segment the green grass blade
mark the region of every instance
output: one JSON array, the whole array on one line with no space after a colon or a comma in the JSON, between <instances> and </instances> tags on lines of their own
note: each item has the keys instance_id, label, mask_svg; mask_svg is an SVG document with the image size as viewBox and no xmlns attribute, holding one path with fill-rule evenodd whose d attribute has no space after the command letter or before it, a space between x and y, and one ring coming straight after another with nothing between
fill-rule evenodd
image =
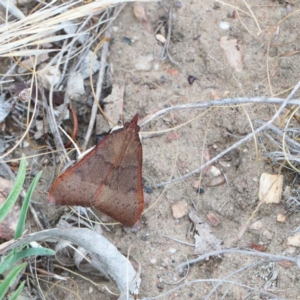
<instances>
[{"instance_id":1,"label":"green grass blade","mask_svg":"<svg viewBox=\"0 0 300 300\"><path fill-rule=\"evenodd\" d=\"M0 285L0 299L3 299L4 297L4 296L9 288L14 282L16 278L21 271L26 265L26 263L24 263L14 268L6 277Z\"/></svg>"},{"instance_id":2,"label":"green grass blade","mask_svg":"<svg viewBox=\"0 0 300 300\"><path fill-rule=\"evenodd\" d=\"M17 226L14 238L17 239L22 236L22 234L24 230L26 218L30 200L31 200L32 195L40 178L42 173L42 171L40 171L35 177L31 183L31 184L28 190L24 199L20 213L20 215Z\"/></svg>"},{"instance_id":3,"label":"green grass blade","mask_svg":"<svg viewBox=\"0 0 300 300\"><path fill-rule=\"evenodd\" d=\"M22 291L24 287L25 283L25 281L23 281L19 286L16 291L14 291L9 299L10 300L16 300Z\"/></svg>"},{"instance_id":4,"label":"green grass blade","mask_svg":"<svg viewBox=\"0 0 300 300\"><path fill-rule=\"evenodd\" d=\"M7 270L12 268L14 263L18 261L27 257L34 256L39 256L54 255L55 253L56 252L51 249L43 248L44 247L40 247L36 248L31 248L21 251L19 251L4 260L0 265L0 274L1 274ZM1 296L0 298L1 300Z\"/></svg>"},{"instance_id":5,"label":"green grass blade","mask_svg":"<svg viewBox=\"0 0 300 300\"><path fill-rule=\"evenodd\" d=\"M0 222L4 221L3 220L8 214L11 210L17 199L20 193L25 179L26 169L26 160L24 155L22 155L22 157L18 173L15 180L14 185L8 197L3 205L0 209Z\"/></svg>"}]
</instances>

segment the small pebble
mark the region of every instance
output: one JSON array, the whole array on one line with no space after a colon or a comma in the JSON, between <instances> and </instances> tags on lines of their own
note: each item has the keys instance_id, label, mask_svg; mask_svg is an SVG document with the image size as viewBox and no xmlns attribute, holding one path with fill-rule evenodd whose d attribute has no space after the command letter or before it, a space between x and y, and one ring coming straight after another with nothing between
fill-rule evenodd
<instances>
[{"instance_id":1,"label":"small pebble","mask_svg":"<svg viewBox=\"0 0 300 300\"><path fill-rule=\"evenodd\" d=\"M167 70L167 73L173 76L178 75L178 73L179 73L177 69L171 69Z\"/></svg>"},{"instance_id":2,"label":"small pebble","mask_svg":"<svg viewBox=\"0 0 300 300\"><path fill-rule=\"evenodd\" d=\"M182 201L178 201L178 202L172 205L172 210L173 216L176 220L177 219L184 217L188 212L188 207L187 203Z\"/></svg>"},{"instance_id":3,"label":"small pebble","mask_svg":"<svg viewBox=\"0 0 300 300\"><path fill-rule=\"evenodd\" d=\"M296 252L296 250L297 248L293 246L288 246L286 250L287 253L291 255L295 254Z\"/></svg>"},{"instance_id":4,"label":"small pebble","mask_svg":"<svg viewBox=\"0 0 300 300\"><path fill-rule=\"evenodd\" d=\"M260 178L259 187L259 200L263 202L268 204L273 203L280 203L281 199L282 190L283 184L283 175L264 173L262 173Z\"/></svg>"},{"instance_id":5,"label":"small pebble","mask_svg":"<svg viewBox=\"0 0 300 300\"><path fill-rule=\"evenodd\" d=\"M297 232L295 235L288 237L287 244L288 245L298 247L300 247L300 232Z\"/></svg>"},{"instance_id":6,"label":"small pebble","mask_svg":"<svg viewBox=\"0 0 300 300\"><path fill-rule=\"evenodd\" d=\"M170 247L169 252L172 254L176 253L177 250L173 248L171 248Z\"/></svg>"},{"instance_id":7,"label":"small pebble","mask_svg":"<svg viewBox=\"0 0 300 300\"><path fill-rule=\"evenodd\" d=\"M220 21L219 26L222 30L229 30L230 28L230 23L226 22L221 22Z\"/></svg>"},{"instance_id":8,"label":"small pebble","mask_svg":"<svg viewBox=\"0 0 300 300\"><path fill-rule=\"evenodd\" d=\"M229 96L230 92L231 91L226 90L225 92L224 90L223 97L221 98L225 98Z\"/></svg>"},{"instance_id":9,"label":"small pebble","mask_svg":"<svg viewBox=\"0 0 300 300\"><path fill-rule=\"evenodd\" d=\"M155 264L157 263L157 260L155 259L150 259L150 263L154 265Z\"/></svg>"},{"instance_id":10,"label":"small pebble","mask_svg":"<svg viewBox=\"0 0 300 300\"><path fill-rule=\"evenodd\" d=\"M252 225L251 223L250 229L254 230L258 230L257 231L261 229L263 227L263 223L261 221L258 221L254 222Z\"/></svg>"},{"instance_id":11,"label":"small pebble","mask_svg":"<svg viewBox=\"0 0 300 300\"><path fill-rule=\"evenodd\" d=\"M160 64L159 63L155 63L153 67L154 70L157 71L159 70Z\"/></svg>"},{"instance_id":12,"label":"small pebble","mask_svg":"<svg viewBox=\"0 0 300 300\"><path fill-rule=\"evenodd\" d=\"M222 185L225 183L225 179L223 175L222 175L215 177L207 183L208 188L209 187L212 187Z\"/></svg>"},{"instance_id":13,"label":"small pebble","mask_svg":"<svg viewBox=\"0 0 300 300\"><path fill-rule=\"evenodd\" d=\"M285 223L286 221L286 215L284 214L278 214L277 217L277 222L281 223Z\"/></svg>"},{"instance_id":14,"label":"small pebble","mask_svg":"<svg viewBox=\"0 0 300 300\"><path fill-rule=\"evenodd\" d=\"M157 40L163 44L167 43L166 42L166 38L161 34L156 34L156 36L155 36Z\"/></svg>"},{"instance_id":15,"label":"small pebble","mask_svg":"<svg viewBox=\"0 0 300 300\"><path fill-rule=\"evenodd\" d=\"M206 215L208 219L212 226L216 226L220 224L220 219L213 213L211 212Z\"/></svg>"},{"instance_id":16,"label":"small pebble","mask_svg":"<svg viewBox=\"0 0 300 300\"><path fill-rule=\"evenodd\" d=\"M220 169L216 168L218 167L212 166L210 169L211 172L213 176L217 176L221 175L221 173Z\"/></svg>"}]
</instances>

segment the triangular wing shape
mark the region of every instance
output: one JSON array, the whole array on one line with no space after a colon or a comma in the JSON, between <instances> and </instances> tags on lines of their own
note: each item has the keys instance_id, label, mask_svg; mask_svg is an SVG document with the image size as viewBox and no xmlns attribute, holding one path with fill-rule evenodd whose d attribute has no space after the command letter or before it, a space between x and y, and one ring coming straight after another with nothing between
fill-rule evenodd
<instances>
[{"instance_id":1,"label":"triangular wing shape","mask_svg":"<svg viewBox=\"0 0 300 300\"><path fill-rule=\"evenodd\" d=\"M87 207L92 206L127 226L132 226L139 218L143 210L144 205L144 201L142 185L142 146L138 135L139 127L137 124L138 118L136 114L130 123L125 123L124 128L116 131L106 137L89 153L80 161L57 178L50 189L48 198L50 203L62 205L77 205Z\"/></svg>"}]
</instances>

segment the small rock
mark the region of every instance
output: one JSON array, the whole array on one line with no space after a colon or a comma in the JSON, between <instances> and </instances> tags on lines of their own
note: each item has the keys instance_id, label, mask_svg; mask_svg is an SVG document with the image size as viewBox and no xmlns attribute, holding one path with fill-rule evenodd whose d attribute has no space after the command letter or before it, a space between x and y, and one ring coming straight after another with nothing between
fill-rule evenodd
<instances>
[{"instance_id":1,"label":"small rock","mask_svg":"<svg viewBox=\"0 0 300 300\"><path fill-rule=\"evenodd\" d=\"M250 245L250 249L251 248L257 251L261 252L265 252L267 250L267 246L259 244L253 243Z\"/></svg>"},{"instance_id":2,"label":"small rock","mask_svg":"<svg viewBox=\"0 0 300 300\"><path fill-rule=\"evenodd\" d=\"M286 221L286 215L284 214L278 214L277 217L277 222L281 223L285 223Z\"/></svg>"},{"instance_id":3,"label":"small rock","mask_svg":"<svg viewBox=\"0 0 300 300\"><path fill-rule=\"evenodd\" d=\"M132 76L131 77L131 81L135 84L137 84L141 82L141 78L140 77Z\"/></svg>"},{"instance_id":4,"label":"small rock","mask_svg":"<svg viewBox=\"0 0 300 300\"><path fill-rule=\"evenodd\" d=\"M229 30L230 28L230 24L227 22L221 22L220 21L219 26L222 30Z\"/></svg>"},{"instance_id":5,"label":"small rock","mask_svg":"<svg viewBox=\"0 0 300 300\"><path fill-rule=\"evenodd\" d=\"M263 231L262 235L268 239L268 240L272 240L273 238L273 234L268 230L264 230L266 231Z\"/></svg>"},{"instance_id":6,"label":"small rock","mask_svg":"<svg viewBox=\"0 0 300 300\"><path fill-rule=\"evenodd\" d=\"M157 71L159 70L160 66L160 64L159 63L155 63L153 67L154 70Z\"/></svg>"},{"instance_id":7,"label":"small rock","mask_svg":"<svg viewBox=\"0 0 300 300\"><path fill-rule=\"evenodd\" d=\"M172 254L176 253L177 250L173 248L171 248L170 247L169 252Z\"/></svg>"},{"instance_id":8,"label":"small rock","mask_svg":"<svg viewBox=\"0 0 300 300\"><path fill-rule=\"evenodd\" d=\"M179 73L177 69L171 69L167 70L167 73L173 76L178 75L178 73Z\"/></svg>"},{"instance_id":9,"label":"small rock","mask_svg":"<svg viewBox=\"0 0 300 300\"><path fill-rule=\"evenodd\" d=\"M230 95L230 91L226 90L225 90L223 94L222 98L225 98L229 96Z\"/></svg>"},{"instance_id":10,"label":"small rock","mask_svg":"<svg viewBox=\"0 0 300 300\"><path fill-rule=\"evenodd\" d=\"M287 269L295 265L294 264L294 263L290 261L286 260L283 260L279 262L279 265L284 268Z\"/></svg>"},{"instance_id":11,"label":"small rock","mask_svg":"<svg viewBox=\"0 0 300 300\"><path fill-rule=\"evenodd\" d=\"M218 167L213 166L210 168L210 173L211 171L212 175L216 177L221 175L221 173L220 169L216 168Z\"/></svg>"},{"instance_id":12,"label":"small rock","mask_svg":"<svg viewBox=\"0 0 300 300\"><path fill-rule=\"evenodd\" d=\"M288 237L287 244L288 245L298 247L300 247L300 232L297 232L295 235Z\"/></svg>"},{"instance_id":13,"label":"small rock","mask_svg":"<svg viewBox=\"0 0 300 300\"><path fill-rule=\"evenodd\" d=\"M288 246L286 250L287 253L291 255L295 254L297 248L293 246Z\"/></svg>"},{"instance_id":14,"label":"small rock","mask_svg":"<svg viewBox=\"0 0 300 300\"><path fill-rule=\"evenodd\" d=\"M261 221L258 221L254 222L252 225L251 223L250 229L255 230L259 231L257 230L259 230L264 226L262 222Z\"/></svg>"},{"instance_id":15,"label":"small rock","mask_svg":"<svg viewBox=\"0 0 300 300\"><path fill-rule=\"evenodd\" d=\"M208 219L212 226L216 226L220 224L220 219L215 214L210 212L211 213L209 213L206 215Z\"/></svg>"},{"instance_id":16,"label":"small rock","mask_svg":"<svg viewBox=\"0 0 300 300\"><path fill-rule=\"evenodd\" d=\"M150 259L150 263L154 265L157 263L157 260L153 258L154 259Z\"/></svg>"},{"instance_id":17,"label":"small rock","mask_svg":"<svg viewBox=\"0 0 300 300\"><path fill-rule=\"evenodd\" d=\"M173 218L178 219L184 217L188 212L188 207L187 203L182 201L178 201L178 202L172 205Z\"/></svg>"},{"instance_id":18,"label":"small rock","mask_svg":"<svg viewBox=\"0 0 300 300\"><path fill-rule=\"evenodd\" d=\"M207 184L208 187L212 187L222 185L225 183L225 179L223 175L219 175L221 176L218 176L210 180Z\"/></svg>"},{"instance_id":19,"label":"small rock","mask_svg":"<svg viewBox=\"0 0 300 300\"><path fill-rule=\"evenodd\" d=\"M280 203L281 199L282 190L283 184L283 175L274 174L262 173L261 178L260 176L259 196L259 200L264 202L265 203Z\"/></svg>"},{"instance_id":20,"label":"small rock","mask_svg":"<svg viewBox=\"0 0 300 300\"><path fill-rule=\"evenodd\" d=\"M156 40L157 40L163 44L167 43L166 42L166 38L161 34L156 34L155 38L156 36Z\"/></svg>"},{"instance_id":21,"label":"small rock","mask_svg":"<svg viewBox=\"0 0 300 300\"><path fill-rule=\"evenodd\" d=\"M242 151L242 152L247 153L249 150L248 146L247 148L246 146Z\"/></svg>"}]
</instances>

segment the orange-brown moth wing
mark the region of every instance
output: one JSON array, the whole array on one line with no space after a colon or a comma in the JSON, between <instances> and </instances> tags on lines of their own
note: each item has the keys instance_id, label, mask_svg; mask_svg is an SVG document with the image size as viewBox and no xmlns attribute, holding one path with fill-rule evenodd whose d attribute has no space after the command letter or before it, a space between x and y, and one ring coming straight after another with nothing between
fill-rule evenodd
<instances>
[{"instance_id":1,"label":"orange-brown moth wing","mask_svg":"<svg viewBox=\"0 0 300 300\"><path fill-rule=\"evenodd\" d=\"M142 146L138 135L139 127L137 124L138 116L136 114L130 123L125 123L124 128L116 131L106 137L89 153L80 161L57 178L51 187L48 196L50 203L62 205L77 205L87 207L92 206L115 219L128 226L132 226L139 218L143 210L144 202L142 184Z\"/></svg>"},{"instance_id":2,"label":"orange-brown moth wing","mask_svg":"<svg viewBox=\"0 0 300 300\"><path fill-rule=\"evenodd\" d=\"M140 217L144 207L144 201L142 185L142 146L139 138L138 131L139 129L133 119L131 122L124 125L124 130L117 135L113 136L109 143L108 147L113 159L111 162L112 165L101 185L98 190L95 197L92 201L92 205L103 212L127 226L133 226ZM114 205L106 205L109 203L114 203Z\"/></svg>"}]
</instances>

